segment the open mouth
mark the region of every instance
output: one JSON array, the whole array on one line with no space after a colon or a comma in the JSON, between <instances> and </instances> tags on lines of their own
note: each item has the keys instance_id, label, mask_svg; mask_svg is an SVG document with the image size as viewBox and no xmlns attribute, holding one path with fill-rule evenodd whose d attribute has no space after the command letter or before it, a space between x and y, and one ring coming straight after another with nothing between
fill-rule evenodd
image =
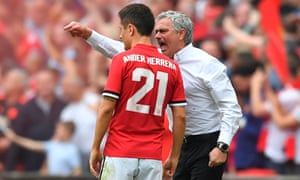
<instances>
[{"instance_id":1,"label":"open mouth","mask_svg":"<svg viewBox=\"0 0 300 180\"><path fill-rule=\"evenodd\" d=\"M159 42L159 46L161 50L162 51L166 51L167 49L167 44L163 42Z\"/></svg>"}]
</instances>

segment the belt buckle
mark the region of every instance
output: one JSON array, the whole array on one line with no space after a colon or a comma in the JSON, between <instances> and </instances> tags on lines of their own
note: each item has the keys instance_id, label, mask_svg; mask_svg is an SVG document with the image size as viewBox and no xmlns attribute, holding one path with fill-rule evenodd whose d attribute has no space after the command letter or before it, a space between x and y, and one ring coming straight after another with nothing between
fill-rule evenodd
<instances>
[{"instance_id":1,"label":"belt buckle","mask_svg":"<svg viewBox=\"0 0 300 180\"><path fill-rule=\"evenodd\" d=\"M184 141L183 139L184 143L185 143L189 142L187 140L187 136L184 136Z\"/></svg>"}]
</instances>

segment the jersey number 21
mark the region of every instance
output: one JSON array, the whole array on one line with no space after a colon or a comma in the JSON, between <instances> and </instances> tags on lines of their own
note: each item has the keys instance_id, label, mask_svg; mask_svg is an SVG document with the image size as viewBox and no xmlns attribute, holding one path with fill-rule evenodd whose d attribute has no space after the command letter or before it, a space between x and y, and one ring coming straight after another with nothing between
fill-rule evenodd
<instances>
[{"instance_id":1,"label":"jersey number 21","mask_svg":"<svg viewBox=\"0 0 300 180\"><path fill-rule=\"evenodd\" d=\"M164 99L165 98L168 79L168 74L164 72L159 71L155 74L151 71L149 69L141 68L136 68L133 72L132 76L132 80L138 82L140 82L142 77L146 77L146 81L145 83L133 96L128 99L126 107L126 110L140 113L149 114L150 112L150 105L142 104L138 104L138 103L146 94L152 90L154 86L155 80L159 81L158 91L156 101L154 112L153 114L157 116L161 116L162 114L162 110Z\"/></svg>"}]
</instances>

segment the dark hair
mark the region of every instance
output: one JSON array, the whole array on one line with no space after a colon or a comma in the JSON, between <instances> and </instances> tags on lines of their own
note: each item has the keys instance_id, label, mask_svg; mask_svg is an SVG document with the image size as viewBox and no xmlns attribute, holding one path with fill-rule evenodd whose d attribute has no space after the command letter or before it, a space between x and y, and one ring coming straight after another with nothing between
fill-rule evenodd
<instances>
[{"instance_id":1,"label":"dark hair","mask_svg":"<svg viewBox=\"0 0 300 180\"><path fill-rule=\"evenodd\" d=\"M259 68L263 69L264 71L264 64L258 60L254 58L252 54L248 53L239 53L238 56L238 62L236 66L236 67L233 68L231 74L232 76L237 75L244 76L242 77L247 77L253 75L254 72Z\"/></svg>"},{"instance_id":2,"label":"dark hair","mask_svg":"<svg viewBox=\"0 0 300 180\"><path fill-rule=\"evenodd\" d=\"M121 20L121 24L125 27L129 24L133 24L137 29L138 32L143 36L150 36L153 31L154 27L155 19L154 21L154 16L150 8L143 4L133 3L135 4L132 4L128 5L119 11L119 16Z\"/></svg>"}]
</instances>

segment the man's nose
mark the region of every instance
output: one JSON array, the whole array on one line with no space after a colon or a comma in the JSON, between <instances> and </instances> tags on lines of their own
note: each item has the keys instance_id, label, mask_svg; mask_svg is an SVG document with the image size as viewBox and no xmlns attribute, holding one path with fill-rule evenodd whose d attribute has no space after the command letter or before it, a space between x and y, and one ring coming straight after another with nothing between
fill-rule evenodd
<instances>
[{"instance_id":1,"label":"man's nose","mask_svg":"<svg viewBox=\"0 0 300 180\"><path fill-rule=\"evenodd\" d=\"M156 39L160 39L161 37L161 33L159 32L155 32L154 38L155 36Z\"/></svg>"}]
</instances>

